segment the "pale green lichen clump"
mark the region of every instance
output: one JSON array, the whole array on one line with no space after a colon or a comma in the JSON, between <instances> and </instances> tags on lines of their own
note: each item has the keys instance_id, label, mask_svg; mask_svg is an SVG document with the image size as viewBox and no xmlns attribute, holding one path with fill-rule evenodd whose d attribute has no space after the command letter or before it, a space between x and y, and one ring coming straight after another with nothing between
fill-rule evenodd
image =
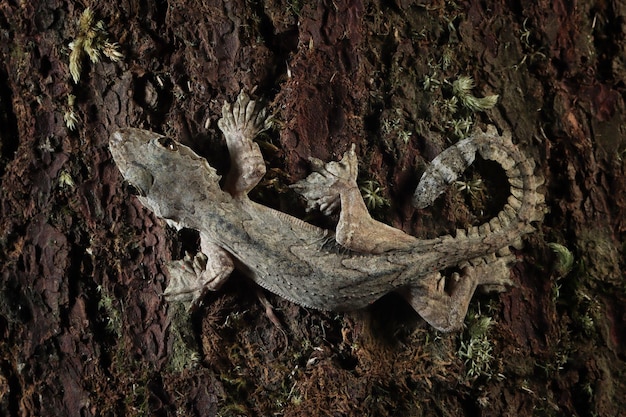
<instances>
[{"instance_id":1,"label":"pale green lichen clump","mask_svg":"<svg viewBox=\"0 0 626 417\"><path fill-rule=\"evenodd\" d=\"M71 76L75 83L79 81L82 69L82 63L84 59L84 54L88 55L92 63L98 63L102 54L114 62L116 62L123 58L123 54L119 51L119 44L109 41L107 32L103 20L95 21L94 15L90 8L86 8L77 22L78 28L78 33L74 40L69 45L71 51L69 59L69 67Z\"/></svg>"},{"instance_id":2,"label":"pale green lichen clump","mask_svg":"<svg viewBox=\"0 0 626 417\"><path fill-rule=\"evenodd\" d=\"M79 121L79 118L74 110L76 96L72 94L68 94L66 110L63 117L66 125L69 130L75 130L77 125Z\"/></svg>"},{"instance_id":3,"label":"pale green lichen clump","mask_svg":"<svg viewBox=\"0 0 626 417\"><path fill-rule=\"evenodd\" d=\"M494 107L500 95L491 95L480 98L473 95L471 91L475 86L474 80L468 76L459 76L458 79L453 82L453 93L465 107L472 111L483 111Z\"/></svg>"}]
</instances>

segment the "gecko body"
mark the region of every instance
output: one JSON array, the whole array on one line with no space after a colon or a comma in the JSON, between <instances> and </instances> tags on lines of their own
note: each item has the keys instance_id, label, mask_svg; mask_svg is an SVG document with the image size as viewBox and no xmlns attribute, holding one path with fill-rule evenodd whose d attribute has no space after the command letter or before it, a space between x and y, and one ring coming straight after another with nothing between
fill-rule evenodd
<instances>
[{"instance_id":1,"label":"gecko body","mask_svg":"<svg viewBox=\"0 0 626 417\"><path fill-rule=\"evenodd\" d=\"M514 259L508 247L518 245L522 236L533 231L532 223L543 219L544 198L538 189L543 180L534 173L534 162L521 153L508 135L498 135L494 128L479 132L443 152L424 173L414 198L415 206L427 206L472 162L476 153L501 164L509 179L511 195L499 214L483 225L433 239L419 239L371 218L355 183L358 170L354 144L339 160L327 163L311 158L313 173L292 187L307 200L309 209L319 209L328 214L340 210L339 221L335 231L323 229L250 200L247 195L265 173L264 161L253 137L269 126L265 110L242 92L234 104L226 103L218 125L224 134L231 157L231 168L221 188L220 177L204 158L174 140L149 131L131 128L122 129L112 134L109 143L111 153L124 178L137 188L142 204L176 228L190 228L200 231L201 251L169 264L170 281L164 295L172 300L198 301L205 291L218 289L236 267L261 286L301 306L325 310L342 311L363 308L391 291L399 292L427 322L439 330L450 331L461 327L468 305L477 286L502 289L511 284L509 266ZM439 271L455 267L460 271L445 279Z\"/></svg>"}]
</instances>

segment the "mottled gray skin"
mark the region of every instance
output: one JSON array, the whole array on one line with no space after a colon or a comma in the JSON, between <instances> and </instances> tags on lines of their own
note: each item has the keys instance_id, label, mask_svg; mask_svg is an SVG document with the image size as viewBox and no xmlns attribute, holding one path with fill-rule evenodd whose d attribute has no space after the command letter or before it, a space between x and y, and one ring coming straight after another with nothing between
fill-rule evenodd
<instances>
[{"instance_id":1,"label":"mottled gray skin","mask_svg":"<svg viewBox=\"0 0 626 417\"><path fill-rule=\"evenodd\" d=\"M252 139L268 125L264 110L242 93L234 104L225 104L219 126L225 135L231 156L231 170L222 191L216 171L190 149L173 140L145 130L126 128L113 133L110 139L110 150L124 178L138 189L141 203L172 226L199 230L202 254L172 263L169 268L171 280L165 295L172 299L197 301L205 291L219 288L235 266L259 285L299 305L325 310L343 311L363 308L391 291L401 293L421 316L440 331L451 331L461 327L470 300L478 284L500 289L510 284L508 265L513 259L507 247L519 244L520 236L534 230L530 223L543 217L543 196L536 190L542 181L534 175L534 163L523 155L507 136L498 136L494 129L479 133L442 153L425 173L418 188L428 195L415 198L416 205L427 205L468 166L477 150L483 158L495 160L503 166L511 184L511 197L501 213L487 224L434 239L418 239L370 218L356 186L357 161L354 146L345 153L342 161L325 164L312 158L314 173L293 187L309 201L309 208L320 208L326 212L341 208L340 220L335 233L306 223L296 218L251 201L246 194L260 179L265 171L261 155ZM453 274L449 292L444 292L444 280L438 272L448 267L459 267L462 274Z\"/></svg>"}]
</instances>

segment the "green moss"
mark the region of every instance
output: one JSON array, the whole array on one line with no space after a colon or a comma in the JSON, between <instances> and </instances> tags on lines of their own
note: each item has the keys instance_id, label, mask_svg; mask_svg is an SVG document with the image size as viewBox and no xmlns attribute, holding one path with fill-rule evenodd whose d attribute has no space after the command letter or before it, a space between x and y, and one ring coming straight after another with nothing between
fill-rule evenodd
<instances>
[{"instance_id":1,"label":"green moss","mask_svg":"<svg viewBox=\"0 0 626 417\"><path fill-rule=\"evenodd\" d=\"M384 187L381 187L377 181L373 180L367 180L360 184L360 189L363 199L367 206L371 210L375 210L390 205L389 200L383 196Z\"/></svg>"},{"instance_id":2,"label":"green moss","mask_svg":"<svg viewBox=\"0 0 626 417\"><path fill-rule=\"evenodd\" d=\"M168 371L175 373L180 373L186 369L190 369L196 367L200 360L199 347L196 343L190 316L183 303L173 302L169 306L169 315L171 318L169 329L169 335L172 340L172 347L168 359Z\"/></svg>"},{"instance_id":3,"label":"green moss","mask_svg":"<svg viewBox=\"0 0 626 417\"><path fill-rule=\"evenodd\" d=\"M570 250L566 247L557 243L553 242L548 244L549 248L550 247L557 257L557 261L555 265L555 269L561 277L567 275L572 269L574 265L574 256Z\"/></svg>"},{"instance_id":4,"label":"green moss","mask_svg":"<svg viewBox=\"0 0 626 417\"><path fill-rule=\"evenodd\" d=\"M491 378L492 374L491 363L493 359L493 347L489 338L488 339L489 330L493 322L492 318L470 311L466 319L467 329L460 337L460 346L457 352L457 356L463 360L465 365L465 380L472 381L480 377L484 377Z\"/></svg>"}]
</instances>

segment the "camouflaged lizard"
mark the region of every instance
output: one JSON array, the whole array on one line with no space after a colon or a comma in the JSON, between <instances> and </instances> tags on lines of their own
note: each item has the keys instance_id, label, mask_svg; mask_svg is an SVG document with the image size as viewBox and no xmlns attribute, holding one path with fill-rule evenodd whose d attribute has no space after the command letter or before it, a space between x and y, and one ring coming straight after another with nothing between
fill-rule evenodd
<instances>
[{"instance_id":1,"label":"camouflaged lizard","mask_svg":"<svg viewBox=\"0 0 626 417\"><path fill-rule=\"evenodd\" d=\"M515 260L508 247L519 245L521 236L534 230L531 223L543 219L545 197L537 190L544 180L534 174L534 162L523 155L506 134L500 136L493 127L459 142L439 155L425 172L416 190L414 202L417 207L426 207L472 163L477 151L484 159L496 161L503 167L510 185L510 197L498 215L483 225L433 239L419 239L371 218L357 186L357 160L354 143L339 161L326 163L311 157L313 173L292 187L308 200L308 209L318 208L327 214L341 210L335 232L314 226L250 200L247 194L265 174L265 164L254 137L269 126L266 110L242 92L233 104L225 103L218 125L225 137L232 162L222 189L217 171L189 148L171 139L146 130L128 128L112 133L109 144L111 153L124 178L138 189L141 203L176 228L191 228L200 232L201 252L169 264L170 281L164 295L171 300L198 301L206 290L217 290L236 267L262 287L302 306L325 310L342 311L363 308L393 290L401 294L426 321L439 330L450 331L461 327L476 286L502 290L511 283L508 265ZM446 280L439 272L447 268L459 268Z\"/></svg>"}]
</instances>

